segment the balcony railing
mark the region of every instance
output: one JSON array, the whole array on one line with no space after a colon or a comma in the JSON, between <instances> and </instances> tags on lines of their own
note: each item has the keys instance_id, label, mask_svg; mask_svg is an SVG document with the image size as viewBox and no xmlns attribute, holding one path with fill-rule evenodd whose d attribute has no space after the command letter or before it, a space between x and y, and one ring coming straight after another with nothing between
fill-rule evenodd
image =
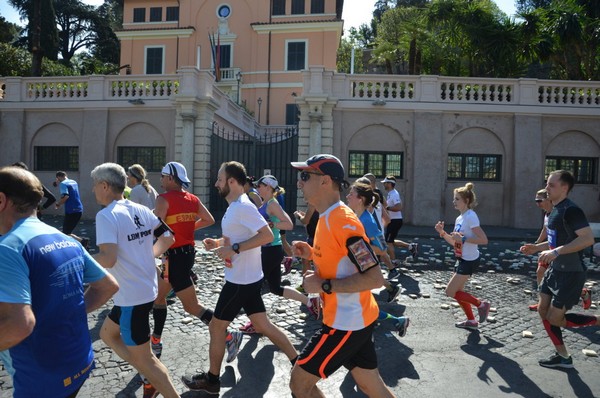
<instances>
[{"instance_id":1,"label":"balcony railing","mask_svg":"<svg viewBox=\"0 0 600 398\"><path fill-rule=\"evenodd\" d=\"M495 79L428 76L384 75L333 75L327 76L325 71L321 90L327 91L326 86L330 81L335 98L342 100L367 100L377 104L383 104L387 102L426 102L505 105L532 105L586 107L600 107L600 82L539 80L535 79ZM315 85L314 75L324 72L312 70L305 72L304 87L304 95L309 96Z\"/></svg>"},{"instance_id":2,"label":"balcony railing","mask_svg":"<svg viewBox=\"0 0 600 398\"><path fill-rule=\"evenodd\" d=\"M179 75L146 75L140 76L129 75L125 76L100 76L76 77L7 78L0 83L0 98L6 101L38 102L45 101L78 101L132 99L170 99L179 92Z\"/></svg>"}]
</instances>

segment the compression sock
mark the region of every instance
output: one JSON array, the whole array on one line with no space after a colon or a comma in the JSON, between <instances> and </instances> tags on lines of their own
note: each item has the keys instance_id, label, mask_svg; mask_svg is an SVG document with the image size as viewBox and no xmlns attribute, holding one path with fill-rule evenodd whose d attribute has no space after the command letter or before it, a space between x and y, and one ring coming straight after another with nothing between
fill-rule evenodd
<instances>
[{"instance_id":1,"label":"compression sock","mask_svg":"<svg viewBox=\"0 0 600 398\"><path fill-rule=\"evenodd\" d=\"M459 303L462 302L466 302L471 304L476 307L478 307L481 305L481 301L477 298L470 294L463 291L458 291L454 296L454 297Z\"/></svg>"},{"instance_id":2,"label":"compression sock","mask_svg":"<svg viewBox=\"0 0 600 398\"><path fill-rule=\"evenodd\" d=\"M572 328L581 327L591 326L596 324L598 319L594 316L572 313L568 313L570 314L565 314L566 322L566 327Z\"/></svg>"},{"instance_id":3,"label":"compression sock","mask_svg":"<svg viewBox=\"0 0 600 398\"><path fill-rule=\"evenodd\" d=\"M471 304L467 302L461 301L459 301L459 303L467 317L468 320L473 321L475 320L474 314L473 313Z\"/></svg>"},{"instance_id":4,"label":"compression sock","mask_svg":"<svg viewBox=\"0 0 600 398\"><path fill-rule=\"evenodd\" d=\"M153 318L154 320L153 335L160 337L162 334L167 317L167 305L163 304L153 304Z\"/></svg>"},{"instance_id":5,"label":"compression sock","mask_svg":"<svg viewBox=\"0 0 600 398\"><path fill-rule=\"evenodd\" d=\"M552 342L555 346L564 345L562 333L560 327L555 326L551 325L549 321L547 320L543 320L543 324L546 331Z\"/></svg>"}]
</instances>

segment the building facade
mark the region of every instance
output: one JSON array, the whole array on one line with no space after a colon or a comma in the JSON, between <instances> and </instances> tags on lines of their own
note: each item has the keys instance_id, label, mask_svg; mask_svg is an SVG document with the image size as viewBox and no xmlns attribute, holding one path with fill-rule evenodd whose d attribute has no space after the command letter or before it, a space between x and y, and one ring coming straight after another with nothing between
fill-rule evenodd
<instances>
[{"instance_id":1,"label":"building facade","mask_svg":"<svg viewBox=\"0 0 600 398\"><path fill-rule=\"evenodd\" d=\"M337 51L342 33L343 23L341 19L343 0L239 0L235 1L209 0L124 0L123 29L117 33L121 43L121 65L130 65L131 72L136 75L173 74L185 66L214 72L219 89L253 113L258 123L270 125L290 125L297 123L297 109L293 100L302 90L302 71L310 65L322 65L329 69L335 69Z\"/></svg>"}]
</instances>

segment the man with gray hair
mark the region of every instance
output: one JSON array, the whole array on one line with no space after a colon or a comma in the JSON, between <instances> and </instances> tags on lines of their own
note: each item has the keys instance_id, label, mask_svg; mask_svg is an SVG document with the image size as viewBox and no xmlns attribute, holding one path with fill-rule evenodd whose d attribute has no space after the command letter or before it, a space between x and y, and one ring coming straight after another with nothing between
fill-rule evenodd
<instances>
[{"instance_id":1,"label":"man with gray hair","mask_svg":"<svg viewBox=\"0 0 600 398\"><path fill-rule=\"evenodd\" d=\"M164 397L179 397L165 367L150 350L150 338L149 315L158 293L158 274L154 259L167 250L174 240L170 228L147 207L124 199L123 194L127 179L126 173L123 167L114 163L105 163L96 167L91 173L93 181L93 190L97 203L105 207L96 215L96 234L99 253L95 255L96 260L110 272L119 282L121 289L114 297L114 306L105 320L100 333L101 339L122 358L127 361L148 379L149 383L144 383L144 398L155 397L158 390Z\"/></svg>"},{"instance_id":2,"label":"man with gray hair","mask_svg":"<svg viewBox=\"0 0 600 398\"><path fill-rule=\"evenodd\" d=\"M0 272L0 353L0 358L13 381L13 397L75 397L94 367L93 351L87 323L87 313L95 310L105 303L119 288L116 281L73 239L39 220L36 213L43 194L42 183L29 171L15 167L0 168ZM84 292L83 283L88 283L89 287Z\"/></svg>"}]
</instances>

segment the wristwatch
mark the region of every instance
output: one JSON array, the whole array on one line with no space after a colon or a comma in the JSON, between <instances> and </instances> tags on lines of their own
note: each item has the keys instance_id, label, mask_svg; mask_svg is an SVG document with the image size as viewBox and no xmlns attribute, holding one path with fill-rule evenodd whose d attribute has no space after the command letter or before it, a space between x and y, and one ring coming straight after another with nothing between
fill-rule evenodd
<instances>
[{"instance_id":1,"label":"wristwatch","mask_svg":"<svg viewBox=\"0 0 600 398\"><path fill-rule=\"evenodd\" d=\"M327 294L331 294L332 292L332 288L331 281L330 279L326 279L322 284L322 290Z\"/></svg>"},{"instance_id":2,"label":"wristwatch","mask_svg":"<svg viewBox=\"0 0 600 398\"><path fill-rule=\"evenodd\" d=\"M237 254L240 254L240 247L238 243L234 243L232 246L232 250Z\"/></svg>"}]
</instances>

